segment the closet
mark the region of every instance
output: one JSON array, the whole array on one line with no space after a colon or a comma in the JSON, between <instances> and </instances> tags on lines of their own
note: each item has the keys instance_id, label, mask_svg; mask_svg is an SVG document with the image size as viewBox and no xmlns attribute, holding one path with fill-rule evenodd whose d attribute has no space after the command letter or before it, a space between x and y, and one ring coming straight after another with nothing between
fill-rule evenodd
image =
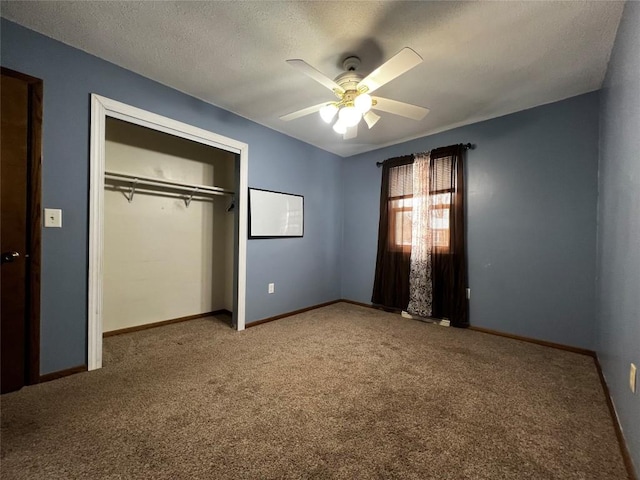
<instances>
[{"instance_id":1,"label":"closet","mask_svg":"<svg viewBox=\"0 0 640 480\"><path fill-rule=\"evenodd\" d=\"M239 158L233 153L112 118L106 118L104 217L103 327L105 334L143 327L152 324L232 310L234 303L234 251L236 239L234 192L237 188Z\"/></svg>"}]
</instances>

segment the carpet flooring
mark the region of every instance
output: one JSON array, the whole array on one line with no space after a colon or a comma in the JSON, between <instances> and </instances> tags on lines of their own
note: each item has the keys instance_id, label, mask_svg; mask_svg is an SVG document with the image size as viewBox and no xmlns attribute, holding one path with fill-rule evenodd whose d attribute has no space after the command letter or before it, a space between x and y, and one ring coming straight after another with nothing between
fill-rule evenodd
<instances>
[{"instance_id":1,"label":"carpet flooring","mask_svg":"<svg viewBox=\"0 0 640 480\"><path fill-rule=\"evenodd\" d=\"M456 479L571 479L618 480L627 478L612 422L592 357L472 331L436 326L343 302L237 332L231 330L221 319L206 318L104 339L104 368L29 387L1 397L1 475L3 479Z\"/></svg>"}]
</instances>

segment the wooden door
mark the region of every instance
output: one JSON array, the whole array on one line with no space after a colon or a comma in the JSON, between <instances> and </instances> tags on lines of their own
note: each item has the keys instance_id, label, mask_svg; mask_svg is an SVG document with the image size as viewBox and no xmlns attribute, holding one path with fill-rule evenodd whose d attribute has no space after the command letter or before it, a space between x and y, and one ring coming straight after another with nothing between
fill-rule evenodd
<instances>
[{"instance_id":1,"label":"wooden door","mask_svg":"<svg viewBox=\"0 0 640 480\"><path fill-rule=\"evenodd\" d=\"M0 250L2 262L1 266L0 287L1 298L0 309L1 374L0 385L2 393L17 390L26 384L35 383L39 380L39 270L40 248L40 170L42 81L3 68L1 73L0 130Z\"/></svg>"}]
</instances>

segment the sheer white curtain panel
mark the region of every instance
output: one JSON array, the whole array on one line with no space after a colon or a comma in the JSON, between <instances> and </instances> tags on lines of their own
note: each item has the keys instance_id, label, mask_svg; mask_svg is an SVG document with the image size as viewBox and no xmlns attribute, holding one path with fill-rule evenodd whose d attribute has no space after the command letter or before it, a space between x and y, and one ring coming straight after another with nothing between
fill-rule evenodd
<instances>
[{"instance_id":1,"label":"sheer white curtain panel","mask_svg":"<svg viewBox=\"0 0 640 480\"><path fill-rule=\"evenodd\" d=\"M432 314L432 298L433 294L432 277L432 253L431 206L430 183L429 173L430 169L430 158L429 153L415 155L413 166L412 230L409 286L410 298L407 310L410 314L429 318Z\"/></svg>"}]
</instances>

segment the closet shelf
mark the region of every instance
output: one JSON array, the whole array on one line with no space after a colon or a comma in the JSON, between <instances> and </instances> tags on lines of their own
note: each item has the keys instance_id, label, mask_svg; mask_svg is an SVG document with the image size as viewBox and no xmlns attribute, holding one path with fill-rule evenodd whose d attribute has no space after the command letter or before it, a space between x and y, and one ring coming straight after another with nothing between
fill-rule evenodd
<instances>
[{"instance_id":1,"label":"closet shelf","mask_svg":"<svg viewBox=\"0 0 640 480\"><path fill-rule=\"evenodd\" d=\"M188 207L194 197L221 196L233 196L236 192L219 187L201 185L185 183L143 176L110 171L105 171L105 181L109 180L124 183L129 183L129 191L128 195L123 192L129 202L132 202L134 194L139 187L148 187L144 189L145 193L149 191L150 186L152 191L154 187L160 192L165 192L161 189L167 189L173 191L183 192L188 193L183 198Z\"/></svg>"}]
</instances>

